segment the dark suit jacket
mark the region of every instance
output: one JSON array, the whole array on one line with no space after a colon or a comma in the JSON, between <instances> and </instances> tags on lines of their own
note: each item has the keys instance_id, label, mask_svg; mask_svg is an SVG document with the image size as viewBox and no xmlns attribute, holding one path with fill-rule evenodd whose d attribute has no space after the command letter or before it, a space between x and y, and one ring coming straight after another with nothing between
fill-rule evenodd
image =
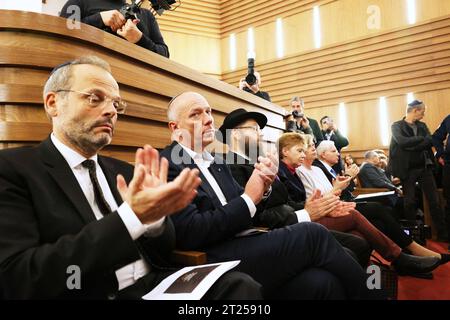
<instances>
[{"instance_id":1,"label":"dark suit jacket","mask_svg":"<svg viewBox=\"0 0 450 320\"><path fill-rule=\"evenodd\" d=\"M329 140L334 142L335 146L338 151L340 153L341 149L344 147L348 146L349 142L347 138L342 135L339 130L335 130L337 131L334 131ZM344 168L342 162L341 155L339 154L339 162L332 166L334 170L338 173L342 172ZM326 131L321 130L321 132L324 138L324 140L328 140L326 138Z\"/></svg>"},{"instance_id":2,"label":"dark suit jacket","mask_svg":"<svg viewBox=\"0 0 450 320\"><path fill-rule=\"evenodd\" d=\"M352 179L348 187L342 191L340 198L345 201L353 201L354 197L352 193L352 192L355 188L355 185ZM319 167L324 173L332 185L334 178L333 176L323 164L322 162L316 159L315 161L314 159L313 165Z\"/></svg>"},{"instance_id":3,"label":"dark suit jacket","mask_svg":"<svg viewBox=\"0 0 450 320\"><path fill-rule=\"evenodd\" d=\"M293 201L300 202L304 202L306 199L306 192L303 184L299 177L295 174L292 174L282 160L280 162L279 167L278 176L286 188L290 197Z\"/></svg>"},{"instance_id":4,"label":"dark suit jacket","mask_svg":"<svg viewBox=\"0 0 450 320\"><path fill-rule=\"evenodd\" d=\"M177 247L188 250L192 250L199 249L208 252L208 248L212 247L234 237L238 233L248 228L252 227L252 219L247 205L244 199L240 195L245 191L233 178L227 165L223 163L222 158L217 158L215 162L210 166L211 173L218 183L228 203L223 207L214 190L200 171L200 176L202 183L198 189L198 193L193 202L180 212L173 215L172 219L174 223L177 234ZM194 161L176 141L161 152L161 156L169 159L169 172L168 177L169 181L175 179L184 168L198 168Z\"/></svg>"},{"instance_id":5,"label":"dark suit jacket","mask_svg":"<svg viewBox=\"0 0 450 320\"><path fill-rule=\"evenodd\" d=\"M425 158L434 159L434 156L431 148L432 146L432 138L429 130L427 126L424 122L418 121L417 124L418 133L416 137L412 129L404 119L393 123L391 127L392 133L389 154L389 167L392 175L401 179L405 179L408 175L408 171L414 168L425 168Z\"/></svg>"},{"instance_id":6,"label":"dark suit jacket","mask_svg":"<svg viewBox=\"0 0 450 320\"><path fill-rule=\"evenodd\" d=\"M255 226L259 226L266 227L271 229L286 226L292 224L299 222L298 221L295 211L304 208L304 202L298 203L294 201L290 198L287 190L283 183L278 178L273 182L271 193L263 205L259 204L253 222ZM254 163L232 152L228 152L226 159L228 165L235 180L244 188L254 170Z\"/></svg>"},{"instance_id":7,"label":"dark suit jacket","mask_svg":"<svg viewBox=\"0 0 450 320\"><path fill-rule=\"evenodd\" d=\"M103 299L119 289L114 271L140 258L141 253L148 262L174 247L174 229L170 223L166 223L166 228L161 236L154 239L142 237L134 242L116 211L97 221L76 179L66 161L49 138L37 146L4 150L0 151L0 278L6 299L70 298ZM98 161L104 172L116 201L120 205L122 200L116 188L116 174L121 173L128 181L132 177L133 167L127 163L110 158L99 156ZM66 269L72 265L78 265L81 271L81 290L68 290L66 283L69 276ZM162 245L161 252L155 250Z\"/></svg>"},{"instance_id":8,"label":"dark suit jacket","mask_svg":"<svg viewBox=\"0 0 450 320\"><path fill-rule=\"evenodd\" d=\"M390 190L395 190L396 188L388 178L382 170L370 163L365 163L360 170L359 175L359 179L362 187L373 188L386 188Z\"/></svg>"}]
</instances>

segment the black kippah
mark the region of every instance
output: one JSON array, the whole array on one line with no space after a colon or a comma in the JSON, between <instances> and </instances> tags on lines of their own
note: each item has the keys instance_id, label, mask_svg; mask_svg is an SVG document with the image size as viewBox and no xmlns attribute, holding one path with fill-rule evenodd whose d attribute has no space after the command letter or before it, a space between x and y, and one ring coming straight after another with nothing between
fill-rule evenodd
<instances>
[{"instance_id":1,"label":"black kippah","mask_svg":"<svg viewBox=\"0 0 450 320\"><path fill-rule=\"evenodd\" d=\"M408 106L411 107L422 105L423 105L423 102L419 100L413 100L412 102L408 103Z\"/></svg>"}]
</instances>

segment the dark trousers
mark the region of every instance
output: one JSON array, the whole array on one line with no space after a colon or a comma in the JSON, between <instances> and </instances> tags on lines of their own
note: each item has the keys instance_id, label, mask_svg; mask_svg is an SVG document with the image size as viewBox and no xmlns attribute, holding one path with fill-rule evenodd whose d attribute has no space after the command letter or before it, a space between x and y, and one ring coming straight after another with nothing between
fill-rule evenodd
<instances>
[{"instance_id":1,"label":"dark trousers","mask_svg":"<svg viewBox=\"0 0 450 320\"><path fill-rule=\"evenodd\" d=\"M211 247L206 250L209 262L213 262L233 260L242 260L236 269L250 275L263 286L263 294L265 298L292 299L324 299L367 298L369 294L366 285L367 275L358 263L344 251L343 247L339 244L325 227L315 223L304 222L273 230L267 233L243 238L235 238Z\"/></svg>"},{"instance_id":2,"label":"dark trousers","mask_svg":"<svg viewBox=\"0 0 450 320\"><path fill-rule=\"evenodd\" d=\"M346 249L347 249L347 253L351 254L359 263L363 268L367 268L371 254L373 249L365 239L359 236L353 234L331 230L329 231L341 245Z\"/></svg>"},{"instance_id":3,"label":"dark trousers","mask_svg":"<svg viewBox=\"0 0 450 320\"><path fill-rule=\"evenodd\" d=\"M391 208L388 207L376 202L364 202L360 203L357 203L356 208L359 212L371 222L375 227L381 231L393 241L401 248L404 249L412 243L412 239L402 230L400 225L394 216Z\"/></svg>"},{"instance_id":4,"label":"dark trousers","mask_svg":"<svg viewBox=\"0 0 450 320\"><path fill-rule=\"evenodd\" d=\"M389 261L395 260L401 254L401 248L368 221L362 214L355 210L351 210L349 214L341 217L324 217L316 221L329 229L344 232L351 232L360 235L384 258Z\"/></svg>"},{"instance_id":5,"label":"dark trousers","mask_svg":"<svg viewBox=\"0 0 450 320\"><path fill-rule=\"evenodd\" d=\"M443 176L442 181L444 193L444 197L446 201L445 216L447 227L448 235L450 235L450 163L446 163L443 169Z\"/></svg>"},{"instance_id":6,"label":"dark trousers","mask_svg":"<svg viewBox=\"0 0 450 320\"><path fill-rule=\"evenodd\" d=\"M447 233L446 226L444 219L444 214L439 202L436 184L431 168L422 169L411 169L407 178L402 181L404 200L404 206L406 219L416 221L416 209L417 211L415 192L415 186L416 182L419 182L420 187L428 200L432 219L438 231L439 235L443 235Z\"/></svg>"},{"instance_id":7,"label":"dark trousers","mask_svg":"<svg viewBox=\"0 0 450 320\"><path fill-rule=\"evenodd\" d=\"M262 295L261 285L248 275L237 271L229 271L220 277L201 299L204 300L262 300ZM118 292L117 297L118 299L129 300L139 299L160 283L164 279L174 272L160 271L158 272L151 272L139 280L133 285L126 288Z\"/></svg>"}]
</instances>

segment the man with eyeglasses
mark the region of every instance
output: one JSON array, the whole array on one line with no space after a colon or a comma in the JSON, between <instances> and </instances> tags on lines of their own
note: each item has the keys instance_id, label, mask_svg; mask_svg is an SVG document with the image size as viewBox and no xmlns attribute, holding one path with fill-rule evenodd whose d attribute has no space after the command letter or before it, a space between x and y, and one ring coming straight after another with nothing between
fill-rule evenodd
<instances>
[{"instance_id":1,"label":"man with eyeglasses","mask_svg":"<svg viewBox=\"0 0 450 320\"><path fill-rule=\"evenodd\" d=\"M428 199L432 218L435 225L438 231L438 240L444 241L448 241L448 236L443 210L439 202L436 184L432 170L435 163L435 159L432 150L432 137L426 124L421 121L425 116L426 106L421 100L414 100L407 105L406 110L406 116L401 120L393 123L391 127L392 135L389 152L389 166L393 176L400 178L403 187L404 203L404 210L406 218L415 223L417 206L415 189L417 181L422 191Z\"/></svg>"},{"instance_id":2,"label":"man with eyeglasses","mask_svg":"<svg viewBox=\"0 0 450 320\"><path fill-rule=\"evenodd\" d=\"M136 151L135 167L123 161L98 155L101 149L110 144L119 112L124 112L125 104L120 97L118 84L112 76L109 65L98 57L84 57L56 67L44 86L44 104L46 113L52 123L52 134L44 141L34 148L19 148L0 151L0 289L6 299L139 299L175 270L168 260L174 246L175 236L170 215L188 205L192 200L200 183L197 170L186 169L171 182L167 183L168 161L160 158L157 151L147 145ZM261 298L260 285L247 275L236 272L229 272L222 276L206 294L205 299L246 299Z\"/></svg>"}]
</instances>

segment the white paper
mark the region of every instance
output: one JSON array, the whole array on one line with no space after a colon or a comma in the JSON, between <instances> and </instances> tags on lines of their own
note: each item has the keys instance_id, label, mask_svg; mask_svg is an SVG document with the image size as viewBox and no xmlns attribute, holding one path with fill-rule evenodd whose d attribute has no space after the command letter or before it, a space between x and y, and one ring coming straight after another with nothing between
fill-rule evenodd
<instances>
[{"instance_id":1,"label":"white paper","mask_svg":"<svg viewBox=\"0 0 450 320\"><path fill-rule=\"evenodd\" d=\"M186 267L176 272L165 279L151 291L141 298L145 300L200 300L203 296L217 280L219 278L226 272L232 269L240 263L240 260L196 266Z\"/></svg>"},{"instance_id":2,"label":"white paper","mask_svg":"<svg viewBox=\"0 0 450 320\"><path fill-rule=\"evenodd\" d=\"M368 198L384 196L391 195L395 193L395 191L389 191L385 192L379 192L375 193L361 194L356 197L355 200L359 200Z\"/></svg>"}]
</instances>

